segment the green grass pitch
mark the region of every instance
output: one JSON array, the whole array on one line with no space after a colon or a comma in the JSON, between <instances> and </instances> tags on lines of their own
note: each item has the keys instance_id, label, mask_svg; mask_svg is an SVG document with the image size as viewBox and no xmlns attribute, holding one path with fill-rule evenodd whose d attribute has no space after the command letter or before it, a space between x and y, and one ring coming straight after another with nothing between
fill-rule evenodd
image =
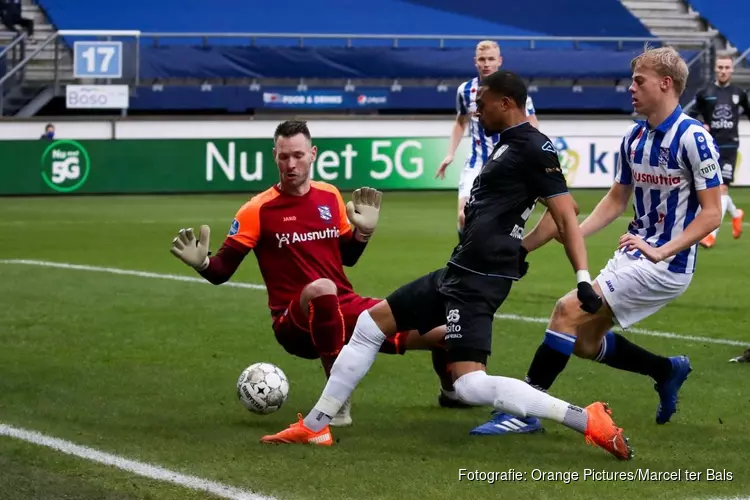
<instances>
[{"instance_id":1,"label":"green grass pitch","mask_svg":"<svg viewBox=\"0 0 750 500\"><path fill-rule=\"evenodd\" d=\"M467 432L488 417L489 409L447 410L436 406L437 383L426 351L379 358L354 395L353 427L334 431L335 447L261 447L258 437L284 428L315 403L325 381L319 363L290 357L273 339L264 291L117 274L4 263L0 264L0 423L34 430L89 447L282 499L448 499L480 497L602 499L731 497L750 493L750 395L750 366L727 363L745 347L702 341L629 334L629 338L660 354L689 354L695 367L683 390L679 411L668 426L654 424L657 397L649 379L573 358L550 392L581 406L600 399L611 403L617 423L625 428L637 455L631 463L620 463L601 450L585 444L582 436L549 421L542 435L477 438ZM38 260L190 276L196 275L168 253L170 242L179 228L209 223L213 231L212 250L217 249L245 195L0 198L0 259ZM362 295L382 296L412 279L443 265L455 244L455 193L385 193L380 227L358 265L346 272ZM10 438L0 436L0 499L193 499L213 497ZM698 270L686 295L639 325L640 329L747 342L750 235L733 241L727 215L715 249L699 251ZM499 312L545 319L558 298L574 286L574 276L561 246L554 242L530 257L531 272L515 286ZM288 374L291 386L289 401L278 413L256 417L242 408L235 395L235 380L243 368L256 361L276 363ZM496 320L490 373L522 378L544 332L544 324L514 320ZM587 242L592 275L603 267L628 224L625 217ZM602 472L681 472L680 481L583 480L586 469ZM520 471L522 480L496 482L460 480L459 471ZM262 283L254 256L250 255L232 281ZM591 210L604 191L576 191L583 213ZM533 471L579 473L577 481L537 480ZM736 205L750 209L750 190L733 189ZM710 480L709 470L731 472L720 480ZM690 480L684 472L701 473L699 480Z\"/></svg>"}]
</instances>

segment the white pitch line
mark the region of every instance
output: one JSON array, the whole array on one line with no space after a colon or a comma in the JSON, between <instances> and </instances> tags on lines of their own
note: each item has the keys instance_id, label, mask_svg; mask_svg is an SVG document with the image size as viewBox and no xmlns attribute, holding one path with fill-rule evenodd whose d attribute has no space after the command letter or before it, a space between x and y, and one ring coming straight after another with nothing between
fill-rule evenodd
<instances>
[{"instance_id":1,"label":"white pitch line","mask_svg":"<svg viewBox=\"0 0 750 500\"><path fill-rule=\"evenodd\" d=\"M38 432L23 429L0 423L0 435L18 439L38 445L47 447L64 453L124 470L141 476L160 481L167 482L186 488L207 492L219 497L234 500L275 500L274 497L259 495L252 492L194 476L185 475L156 465L137 461L76 444L72 442L42 434Z\"/></svg>"},{"instance_id":2,"label":"white pitch line","mask_svg":"<svg viewBox=\"0 0 750 500\"><path fill-rule=\"evenodd\" d=\"M89 271L156 279L161 279L197 283L210 284L202 278L180 275L156 273L115 268L45 261L21 259L0 260L0 264L19 265L28 265L63 269ZM631 328L627 332L641 335L679 340L745 347L750 346L750 341L741 341L726 339L685 335L672 332L666 332L635 328ZM544 324L548 323L549 318L523 316L512 314L495 314L495 318L499 319L531 323ZM229 281L220 286L258 290L266 290L265 285Z\"/></svg>"},{"instance_id":3,"label":"white pitch line","mask_svg":"<svg viewBox=\"0 0 750 500\"><path fill-rule=\"evenodd\" d=\"M10 259L6 260L0 260L0 264L7 264L28 265L73 270L100 272L111 274L141 277L146 278L160 279L208 284L205 279L196 277L180 275L156 273L115 268L75 264L46 261L21 259ZM233 282L228 282L221 286L262 290L266 290L266 286L249 283Z\"/></svg>"}]
</instances>

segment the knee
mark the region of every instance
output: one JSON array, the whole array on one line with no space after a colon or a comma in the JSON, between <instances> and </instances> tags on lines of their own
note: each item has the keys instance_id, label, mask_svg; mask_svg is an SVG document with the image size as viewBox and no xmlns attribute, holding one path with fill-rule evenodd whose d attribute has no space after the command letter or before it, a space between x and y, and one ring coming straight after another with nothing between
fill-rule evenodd
<instances>
[{"instance_id":1,"label":"knee","mask_svg":"<svg viewBox=\"0 0 750 500\"><path fill-rule=\"evenodd\" d=\"M379 349L386 340L386 336L373 319L369 311L365 310L359 315L351 338L348 343L351 346L359 346Z\"/></svg>"},{"instance_id":2,"label":"knee","mask_svg":"<svg viewBox=\"0 0 750 500\"><path fill-rule=\"evenodd\" d=\"M457 378L454 382L454 389L458 398L466 404L475 405L482 405L482 399L477 388L484 380L488 375L483 370L477 370L463 375Z\"/></svg>"},{"instance_id":3,"label":"knee","mask_svg":"<svg viewBox=\"0 0 750 500\"><path fill-rule=\"evenodd\" d=\"M335 284L332 280L325 278L320 278L308 284L303 290L302 297L308 301L320 296L327 295L337 295L337 288Z\"/></svg>"},{"instance_id":4,"label":"knee","mask_svg":"<svg viewBox=\"0 0 750 500\"><path fill-rule=\"evenodd\" d=\"M558 300L553 311L552 318L552 323L563 325L570 325L573 321L575 317L579 314L580 310L579 304L577 298L573 295L569 294Z\"/></svg>"}]
</instances>

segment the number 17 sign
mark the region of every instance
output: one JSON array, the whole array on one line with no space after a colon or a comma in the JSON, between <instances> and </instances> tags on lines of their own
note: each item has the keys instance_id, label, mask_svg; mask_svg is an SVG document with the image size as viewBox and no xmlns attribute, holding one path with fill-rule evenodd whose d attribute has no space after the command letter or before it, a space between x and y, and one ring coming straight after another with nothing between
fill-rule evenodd
<instances>
[{"instance_id":1,"label":"number 17 sign","mask_svg":"<svg viewBox=\"0 0 750 500\"><path fill-rule=\"evenodd\" d=\"M74 44L74 78L111 78L116 79L122 77L122 41L76 41Z\"/></svg>"}]
</instances>

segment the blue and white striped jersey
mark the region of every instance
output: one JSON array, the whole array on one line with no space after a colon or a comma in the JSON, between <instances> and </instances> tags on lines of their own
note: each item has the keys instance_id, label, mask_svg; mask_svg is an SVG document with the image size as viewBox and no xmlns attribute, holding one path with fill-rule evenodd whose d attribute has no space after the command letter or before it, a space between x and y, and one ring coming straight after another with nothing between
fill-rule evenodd
<instances>
[{"instance_id":1,"label":"blue and white striped jersey","mask_svg":"<svg viewBox=\"0 0 750 500\"><path fill-rule=\"evenodd\" d=\"M456 107L458 114L462 116L469 115L469 137L471 141L471 149L465 163L464 168L473 168L477 167L481 168L487 160L489 155L498 141L499 135L486 136L484 130L475 114L476 110L476 97L480 83L479 77L476 77L471 80L464 82L457 88ZM534 115L535 111L531 97L527 97L526 106L527 116Z\"/></svg>"},{"instance_id":2,"label":"blue and white striped jersey","mask_svg":"<svg viewBox=\"0 0 750 500\"><path fill-rule=\"evenodd\" d=\"M683 113L679 105L664 122L655 128L650 127L646 121L638 121L630 127L623 139L618 157L615 181L621 184L634 186L634 220L630 223L629 232L643 238L653 247L660 247L683 232L696 216L700 208L696 192L721 185L721 170L718 165L719 157L718 147L711 136L698 121ZM661 263L673 272L689 274L695 271L697 248L696 244ZM633 256L639 256L640 251L632 250Z\"/></svg>"}]
</instances>

